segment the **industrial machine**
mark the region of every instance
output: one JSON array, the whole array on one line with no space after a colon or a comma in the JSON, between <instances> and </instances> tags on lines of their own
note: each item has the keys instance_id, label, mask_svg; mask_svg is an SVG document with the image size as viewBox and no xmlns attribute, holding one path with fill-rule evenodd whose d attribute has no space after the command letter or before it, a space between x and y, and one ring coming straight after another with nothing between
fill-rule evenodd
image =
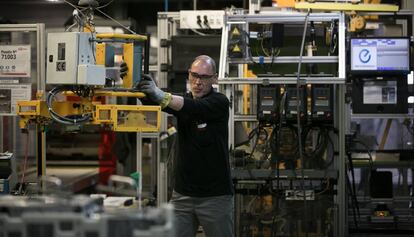
<instances>
[{"instance_id":1,"label":"industrial machine","mask_svg":"<svg viewBox=\"0 0 414 237\"><path fill-rule=\"evenodd\" d=\"M341 96L344 92L345 74L345 38L344 15L340 13L314 13L294 12L284 13L275 11L270 14L242 14L237 12L227 15L222 35L222 45L220 61L219 84L220 91L231 98L229 143L231 148L232 176L235 187L236 236L341 236L345 214L344 151L340 137L344 134L343 121L344 108L340 106ZM245 131L248 135L244 143L236 142L240 130Z\"/></svg>"},{"instance_id":2,"label":"industrial machine","mask_svg":"<svg viewBox=\"0 0 414 237\"><path fill-rule=\"evenodd\" d=\"M412 220L409 181L410 177L406 170L400 170L396 181L396 170L380 169L381 165L369 158L376 142L366 142L363 132L372 127L360 127L357 136L348 136L356 118L405 117L405 133L411 133L411 116L407 99L410 90L407 85L407 75L412 69L410 60L412 48L411 35L412 22L409 13L404 11L398 12L398 6L374 1L273 1L273 6L261 6L261 1L250 1L249 15L237 10L229 11L225 18L222 39L219 79L219 89L231 99L229 141L231 150L232 174L236 192L236 236L346 236L349 230L357 232L382 228L403 231L409 229L408 224ZM390 198L390 190L397 192L404 195L397 200ZM392 132L391 122L386 125L383 137ZM411 134L400 138L411 144ZM394 157L391 151L387 151L388 156L380 153L379 157ZM378 146L384 147L387 139L383 138ZM242 133L247 134L240 143L240 138ZM385 37L374 36L386 32ZM398 21L407 21L406 26ZM352 113L349 105L352 101ZM357 159L358 154L364 158Z\"/></svg>"},{"instance_id":3,"label":"industrial machine","mask_svg":"<svg viewBox=\"0 0 414 237\"><path fill-rule=\"evenodd\" d=\"M389 37L375 38L358 37L350 39L350 76L353 81L353 113L398 113L402 114L408 112L407 100L408 96L407 83L407 76L410 72L410 38L406 37Z\"/></svg>"},{"instance_id":4,"label":"industrial machine","mask_svg":"<svg viewBox=\"0 0 414 237\"><path fill-rule=\"evenodd\" d=\"M137 137L143 134L157 138L160 127L161 107L143 104L139 101L146 96L136 88L139 83L149 72L149 35L140 35L125 27L121 30L132 33L99 33L95 31L94 12L100 8L93 4L94 1L80 1L81 6L73 6L73 24L67 28L65 32L47 34L47 48L45 38L39 39L36 44L39 49L36 62L41 70L36 76L36 80L29 81L29 96L20 96L15 109L17 116L16 123L21 129L22 134L16 140L19 144L24 143L16 154L16 163L13 170L14 179L9 190L18 189L18 194L25 194L24 189L37 182L37 177L48 174L61 177L72 192L83 191L101 182L105 183L110 175L116 172L117 161L123 162L127 159L131 164L126 165L125 174L143 170L141 158L143 148L135 149L137 142L131 146L128 142L133 143L126 136ZM120 65L124 61L129 69L120 76ZM3 90L3 96L7 97L10 92ZM21 133L18 129L9 129ZM10 95L16 94L13 90ZM146 192L153 194L151 190Z\"/></svg>"},{"instance_id":5,"label":"industrial machine","mask_svg":"<svg viewBox=\"0 0 414 237\"><path fill-rule=\"evenodd\" d=\"M20 127L25 128L31 123L42 124L44 125L53 121L67 125L90 124L100 125L114 131L125 132L159 132L160 106L126 105L108 103L111 97L121 97L144 98L144 94L139 92L136 88L142 77L142 63L148 64L148 58L143 60L142 54L149 55L149 40L147 35L127 34L100 34L95 32L93 26L93 5L89 5L90 10L78 16L78 26L84 26L83 31L79 32L49 33L48 37L47 68L47 76L46 83L55 87L47 93L46 100L43 100L45 91L38 91L38 100L28 101L20 101L17 105L17 113L20 117ZM121 82L106 76L106 67L114 67L114 43L123 44L123 60L130 68ZM146 70L148 74L148 65L145 65Z\"/></svg>"},{"instance_id":6,"label":"industrial machine","mask_svg":"<svg viewBox=\"0 0 414 237\"><path fill-rule=\"evenodd\" d=\"M351 104L352 110L350 123L351 128L347 136L348 177L349 210L348 215L350 228L353 232L376 231L399 233L410 233L414 231L411 224L414 219L411 210L412 195L410 186L412 166L412 105L408 98L412 95L412 83L409 79L413 69L411 60L412 56L412 12L399 12L390 25L388 14L381 15L377 20L380 29L385 33L380 35L374 31L366 29L357 33L351 33L349 43L349 64L348 79L352 86Z\"/></svg>"}]
</instances>

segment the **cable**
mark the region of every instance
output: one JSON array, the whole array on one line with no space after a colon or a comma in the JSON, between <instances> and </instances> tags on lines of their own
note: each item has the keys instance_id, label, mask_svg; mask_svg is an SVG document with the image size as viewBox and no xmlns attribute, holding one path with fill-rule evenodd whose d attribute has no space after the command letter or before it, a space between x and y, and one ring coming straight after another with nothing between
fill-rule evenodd
<instances>
[{"instance_id":1,"label":"cable","mask_svg":"<svg viewBox=\"0 0 414 237\"><path fill-rule=\"evenodd\" d=\"M337 47L337 32L335 30L335 25L336 25L335 21L332 21L331 24L330 28L331 32L330 47L329 49L330 53L334 53Z\"/></svg>"},{"instance_id":2,"label":"cable","mask_svg":"<svg viewBox=\"0 0 414 237\"><path fill-rule=\"evenodd\" d=\"M115 1L113 0L111 0L111 1L102 6L97 7L96 9L100 9L104 8L108 6L113 2Z\"/></svg>"},{"instance_id":3,"label":"cable","mask_svg":"<svg viewBox=\"0 0 414 237\"><path fill-rule=\"evenodd\" d=\"M92 25L93 25L92 19L93 17L93 8L91 7L79 7L73 4L66 0L62 0L66 3L76 9L77 10L74 10L73 16L76 22L64 30L67 31L68 31L72 28L77 24L79 25L78 30L81 31L83 26L82 20L79 16L78 13L79 11L84 18L86 18L84 20L87 24ZM87 11L87 14L89 15L87 15L82 11Z\"/></svg>"},{"instance_id":4,"label":"cable","mask_svg":"<svg viewBox=\"0 0 414 237\"><path fill-rule=\"evenodd\" d=\"M258 64L258 63L254 61L251 50L250 44L247 44L247 46L248 50L247 55L250 60L254 65L257 64Z\"/></svg>"},{"instance_id":5,"label":"cable","mask_svg":"<svg viewBox=\"0 0 414 237\"><path fill-rule=\"evenodd\" d=\"M370 165L370 170L373 170L373 159L372 154L370 150L370 149L367 144L359 140L355 139L354 138L354 142L355 142L364 146L367 150L367 151L369 158L368 160Z\"/></svg>"},{"instance_id":6,"label":"cable","mask_svg":"<svg viewBox=\"0 0 414 237\"><path fill-rule=\"evenodd\" d=\"M77 10L85 17L88 17L80 10L82 9L86 9L83 7L79 7L73 4L66 0L63 0L63 1L71 6Z\"/></svg>"},{"instance_id":7,"label":"cable","mask_svg":"<svg viewBox=\"0 0 414 237\"><path fill-rule=\"evenodd\" d=\"M28 158L29 142L29 132L27 132L26 137L26 141L24 157L24 163L22 175L20 183L19 192L19 194L22 194L22 191L25 178L25 175L27 167Z\"/></svg>"},{"instance_id":8,"label":"cable","mask_svg":"<svg viewBox=\"0 0 414 237\"><path fill-rule=\"evenodd\" d=\"M354 194L353 194L351 182L348 173L346 176L347 190L349 190L351 196L351 200L353 216L354 222L356 229L358 229L357 211L357 202L354 201L357 200Z\"/></svg>"},{"instance_id":9,"label":"cable","mask_svg":"<svg viewBox=\"0 0 414 237\"><path fill-rule=\"evenodd\" d=\"M315 193L315 200L313 201L315 204L316 206L316 203L322 203L328 207L334 207L334 203L325 196L321 195L323 193L321 192L326 192L326 187L325 188L325 189L318 193ZM298 213L302 213L303 212L303 208L298 206L296 207L286 207L285 210L289 210L287 212L283 213L279 213L278 215L274 215L275 220L276 219L290 216L294 215ZM275 236L276 233L273 233L272 232L271 237ZM292 236L290 235L284 235L281 232L282 236ZM330 185L330 183L328 183L329 181L327 180L328 188ZM284 226L283 225L281 229L279 226L279 232L282 228L283 229ZM275 228L275 226L273 226L273 231ZM275 210L278 207L274 207ZM327 189L328 191L329 189L329 188Z\"/></svg>"},{"instance_id":10,"label":"cable","mask_svg":"<svg viewBox=\"0 0 414 237\"><path fill-rule=\"evenodd\" d=\"M373 160L371 152L369 146L365 143L357 139L352 140L356 143L363 145L367 150L367 151L369 158L368 160L370 169L369 168L368 176L368 180L372 179L371 178L372 173L374 170L373 164ZM360 215L359 210L359 206L358 202L356 198L356 193L354 193L355 197L354 196L354 200L356 207L356 208L358 212L358 218ZM355 180L354 180L353 181L353 185L355 185ZM358 228L358 226L356 223L356 228ZM365 195L365 190L364 192L364 197ZM351 159L352 161L352 156ZM354 179L354 176L353 178Z\"/></svg>"},{"instance_id":11,"label":"cable","mask_svg":"<svg viewBox=\"0 0 414 237\"><path fill-rule=\"evenodd\" d=\"M259 140L267 140L268 138L268 134L266 130L259 124L259 126L251 131L248 137L250 142L256 135L256 138L253 147L249 156L248 161L252 160L253 158L254 152L256 149ZM248 167L247 170L251 179L255 178L251 171L251 168ZM264 138L261 138L261 135L264 134Z\"/></svg>"},{"instance_id":12,"label":"cable","mask_svg":"<svg viewBox=\"0 0 414 237\"><path fill-rule=\"evenodd\" d=\"M270 57L269 52L268 54L267 49L266 51L263 45L264 38L263 40L263 38L261 39L260 40L261 44L260 42L261 48L264 54L268 57Z\"/></svg>"},{"instance_id":13,"label":"cable","mask_svg":"<svg viewBox=\"0 0 414 237\"><path fill-rule=\"evenodd\" d=\"M285 90L281 98L279 106L279 112L280 116L279 121L277 141L279 143L281 140L281 130L283 122L284 115L286 102L287 92ZM276 179L277 185L276 183L277 191L278 193L280 189L280 156L281 158L280 150L280 146L279 144L276 148L275 146L275 154L277 155L276 170ZM279 196L276 196L276 202L275 215L278 207L279 209ZM273 224L272 227L273 229Z\"/></svg>"},{"instance_id":14,"label":"cable","mask_svg":"<svg viewBox=\"0 0 414 237\"><path fill-rule=\"evenodd\" d=\"M306 143L306 141L310 133L312 136L312 131L318 131L316 142L316 144L314 150L310 152L306 152L305 147L303 152L306 157L306 164L303 164L304 167L309 168L321 168L323 167L322 162L322 156L327 147L328 143L328 142L325 136L323 128L317 126L315 127L309 126L305 126L302 135L303 143Z\"/></svg>"},{"instance_id":15,"label":"cable","mask_svg":"<svg viewBox=\"0 0 414 237\"><path fill-rule=\"evenodd\" d=\"M95 42L93 42L94 37L95 27L91 28L93 29L93 33L91 29L91 31L90 34L91 32L91 39L88 41L90 41L90 45L92 49L92 54L95 62L96 64L96 54L95 56L96 50L96 46Z\"/></svg>"},{"instance_id":16,"label":"cable","mask_svg":"<svg viewBox=\"0 0 414 237\"><path fill-rule=\"evenodd\" d=\"M275 192L276 203L272 213L274 213L272 221L271 229L272 237L277 235L273 232L276 222L276 217L277 211L279 207L280 183L280 164L281 156L280 151L281 131L282 129L287 92L286 90L283 94L279 103L278 111L280 115L279 119L278 124L276 122L273 127L272 132L269 139L270 143L271 152L272 156L271 163L274 163L274 159L273 156L275 156L276 162L276 194ZM283 229L284 225L279 226L279 233ZM273 172L270 172L268 179L273 175ZM272 187L273 185L272 181L271 183Z\"/></svg>"},{"instance_id":17,"label":"cable","mask_svg":"<svg viewBox=\"0 0 414 237\"><path fill-rule=\"evenodd\" d=\"M331 156L331 160L328 162L327 162L325 167L327 168L332 165L333 161L334 163L335 152L335 148L334 143L329 134L328 132L328 141L330 145L332 153Z\"/></svg>"},{"instance_id":18,"label":"cable","mask_svg":"<svg viewBox=\"0 0 414 237\"><path fill-rule=\"evenodd\" d=\"M325 189L319 192L315 193L315 197L317 195L320 195L324 193L329 190L330 186L330 180L328 177L326 180L327 183Z\"/></svg>"},{"instance_id":19,"label":"cable","mask_svg":"<svg viewBox=\"0 0 414 237\"><path fill-rule=\"evenodd\" d=\"M318 130L317 145L316 143L315 149L311 152L306 152L304 147L304 153L306 157L308 162L306 167L311 168L327 169L334 161L334 145L329 133L330 127L320 125L318 126L305 126L302 135L303 143L306 143L307 138L311 131ZM329 146L331 148L332 152L328 161L328 157L325 162L323 158L326 150L327 154Z\"/></svg>"},{"instance_id":20,"label":"cable","mask_svg":"<svg viewBox=\"0 0 414 237\"><path fill-rule=\"evenodd\" d=\"M74 23L65 29L65 32L67 32L71 30L71 29L79 23L76 22Z\"/></svg>"},{"instance_id":21,"label":"cable","mask_svg":"<svg viewBox=\"0 0 414 237\"><path fill-rule=\"evenodd\" d=\"M119 22L102 11L99 9L106 7L111 4L114 0L111 0L111 1L104 5L100 7L95 8L95 10L96 10L111 20L116 23L123 28L133 34L138 34L127 27L123 25ZM66 0L62 0L77 10L82 14L85 19L90 19L79 9L87 9L87 7L78 7L75 5ZM91 21L87 22L90 23L90 22Z\"/></svg>"},{"instance_id":22,"label":"cable","mask_svg":"<svg viewBox=\"0 0 414 237\"><path fill-rule=\"evenodd\" d=\"M123 28L133 34L138 34L127 27L123 25L119 22L110 16L99 9L95 9L109 19L116 23Z\"/></svg>"},{"instance_id":23,"label":"cable","mask_svg":"<svg viewBox=\"0 0 414 237\"><path fill-rule=\"evenodd\" d=\"M191 28L190 30L197 34L201 36L207 36L207 34L201 32L195 29L193 29Z\"/></svg>"},{"instance_id":24,"label":"cable","mask_svg":"<svg viewBox=\"0 0 414 237\"><path fill-rule=\"evenodd\" d=\"M71 125L83 123L88 121L92 118L90 114L82 115L79 118L79 115L62 116L57 113L53 110L53 101L55 97L55 95L64 91L72 91L77 95L81 97L83 97L92 96L93 92L91 89L82 87L70 86L65 85L63 86L58 86L54 88L48 93L46 101L48 107L49 113L53 120L63 124Z\"/></svg>"},{"instance_id":25,"label":"cable","mask_svg":"<svg viewBox=\"0 0 414 237\"><path fill-rule=\"evenodd\" d=\"M307 28L310 13L309 9L305 17L305 20L303 32L301 45L300 49L300 53L297 72L296 90L297 96L296 95L297 124L297 134L300 135L301 133L301 129L300 106L301 106L300 101L300 81L301 67L303 55L304 45L306 36ZM304 198L303 199L304 206L304 210L305 236L307 237L308 235L307 220L307 204L304 185L305 182L304 177L304 160L302 148L302 142L300 138L299 137L298 142L299 158L301 162L301 190L302 188Z\"/></svg>"},{"instance_id":26,"label":"cable","mask_svg":"<svg viewBox=\"0 0 414 237\"><path fill-rule=\"evenodd\" d=\"M352 154L350 148L350 143L348 146L347 156L349 165L349 170L351 174L352 179L352 183L349 177L349 174L346 175L348 188L349 191L351 196L351 201L352 205L353 217L355 226L358 230L358 226L357 217L359 220L360 216L360 212L359 205L356 194L355 176L353 163ZM372 157L368 147L366 144L358 140L354 139L353 142L359 143L364 145L367 149L369 154L370 160L370 164L371 168L370 171L369 176L371 176L372 165L371 160L372 162ZM348 143L352 142L348 141Z\"/></svg>"},{"instance_id":27,"label":"cable","mask_svg":"<svg viewBox=\"0 0 414 237\"><path fill-rule=\"evenodd\" d=\"M271 60L270 69L270 71L273 66L274 61L275 57L278 57L280 53L280 48L272 48L272 56Z\"/></svg>"}]
</instances>

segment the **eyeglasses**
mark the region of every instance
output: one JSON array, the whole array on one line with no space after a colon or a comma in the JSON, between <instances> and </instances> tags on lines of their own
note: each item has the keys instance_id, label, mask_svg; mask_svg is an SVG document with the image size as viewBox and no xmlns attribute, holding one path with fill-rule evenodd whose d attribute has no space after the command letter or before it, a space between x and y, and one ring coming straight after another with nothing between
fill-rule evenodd
<instances>
[{"instance_id":1,"label":"eyeglasses","mask_svg":"<svg viewBox=\"0 0 414 237\"><path fill-rule=\"evenodd\" d=\"M192 78L199 78L201 80L207 80L212 78L216 75L205 75L199 74L195 72L193 72L189 70L190 71L188 71Z\"/></svg>"}]
</instances>

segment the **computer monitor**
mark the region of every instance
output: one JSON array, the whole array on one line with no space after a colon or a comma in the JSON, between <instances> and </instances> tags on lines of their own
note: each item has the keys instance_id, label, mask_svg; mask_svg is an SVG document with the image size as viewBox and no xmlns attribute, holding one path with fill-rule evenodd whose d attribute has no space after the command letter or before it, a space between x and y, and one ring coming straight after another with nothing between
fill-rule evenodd
<instances>
[{"instance_id":1,"label":"computer monitor","mask_svg":"<svg viewBox=\"0 0 414 237\"><path fill-rule=\"evenodd\" d=\"M376 75L393 75L410 74L410 38L406 37L384 37L378 38L368 37L360 38L351 38L350 46L350 65L351 74Z\"/></svg>"},{"instance_id":2,"label":"computer monitor","mask_svg":"<svg viewBox=\"0 0 414 237\"><path fill-rule=\"evenodd\" d=\"M405 76L395 75L397 76L382 76L379 80L377 76L369 77L362 77L356 80L352 84L352 112L356 114L406 114L408 111L408 83Z\"/></svg>"}]
</instances>

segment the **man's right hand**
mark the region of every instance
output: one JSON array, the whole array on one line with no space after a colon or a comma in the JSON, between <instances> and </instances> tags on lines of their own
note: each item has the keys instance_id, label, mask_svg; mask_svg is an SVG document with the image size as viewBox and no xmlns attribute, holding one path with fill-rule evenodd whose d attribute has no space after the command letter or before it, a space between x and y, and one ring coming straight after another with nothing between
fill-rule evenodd
<instances>
[{"instance_id":1,"label":"man's right hand","mask_svg":"<svg viewBox=\"0 0 414 237\"><path fill-rule=\"evenodd\" d=\"M128 67L126 63L127 62L122 61L122 63L120 65L120 77L123 78L128 72Z\"/></svg>"}]
</instances>

